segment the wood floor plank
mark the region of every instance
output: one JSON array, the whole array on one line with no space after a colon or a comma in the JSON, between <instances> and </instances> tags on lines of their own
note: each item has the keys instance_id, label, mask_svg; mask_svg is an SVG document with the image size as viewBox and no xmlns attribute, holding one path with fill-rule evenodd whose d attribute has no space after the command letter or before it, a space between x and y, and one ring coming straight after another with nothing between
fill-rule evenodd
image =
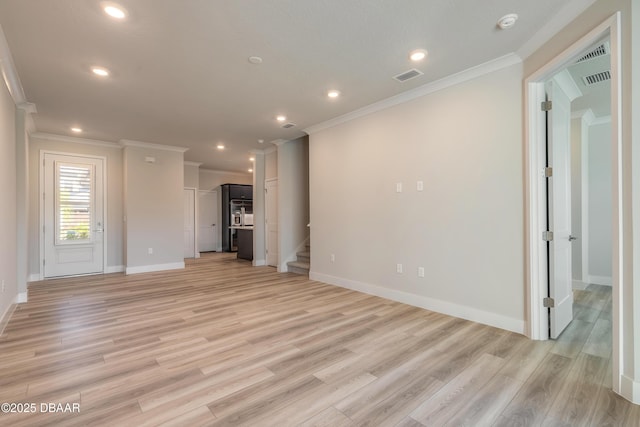
<instances>
[{"instance_id":1,"label":"wood floor plank","mask_svg":"<svg viewBox=\"0 0 640 427\"><path fill-rule=\"evenodd\" d=\"M0 414L0 426L249 425L253 427L312 425L350 426L357 425L420 427L427 425L640 425L640 410L612 392L610 337L611 313L611 287L592 285L576 293L576 319L558 341L536 342L510 332L310 280L304 276L278 272L270 267L255 267L231 254L213 254L186 261L186 269L135 275L112 274L58 279L29 283L29 302L17 305L0 338L0 401L71 402L80 404L81 413Z\"/></svg>"}]
</instances>

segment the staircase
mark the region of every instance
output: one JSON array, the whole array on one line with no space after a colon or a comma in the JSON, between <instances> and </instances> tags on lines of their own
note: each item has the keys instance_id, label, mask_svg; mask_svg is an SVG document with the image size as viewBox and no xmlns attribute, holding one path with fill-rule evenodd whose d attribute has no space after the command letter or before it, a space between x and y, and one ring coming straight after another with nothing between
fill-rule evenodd
<instances>
[{"instance_id":1,"label":"staircase","mask_svg":"<svg viewBox=\"0 0 640 427\"><path fill-rule=\"evenodd\" d=\"M304 275L308 275L310 268L310 245L311 244L307 243L304 251L297 252L297 261L291 261L287 263L288 268L288 272Z\"/></svg>"}]
</instances>

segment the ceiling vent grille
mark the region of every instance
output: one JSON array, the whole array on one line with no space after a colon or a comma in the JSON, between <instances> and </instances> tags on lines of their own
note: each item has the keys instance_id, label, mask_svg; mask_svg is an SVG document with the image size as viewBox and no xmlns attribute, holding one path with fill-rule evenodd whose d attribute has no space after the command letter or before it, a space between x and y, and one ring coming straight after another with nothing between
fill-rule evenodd
<instances>
[{"instance_id":1,"label":"ceiling vent grille","mask_svg":"<svg viewBox=\"0 0 640 427\"><path fill-rule=\"evenodd\" d=\"M610 53L610 46L609 42L605 42L597 47L593 50L578 59L576 63L587 61L598 57L606 55Z\"/></svg>"},{"instance_id":2,"label":"ceiling vent grille","mask_svg":"<svg viewBox=\"0 0 640 427\"><path fill-rule=\"evenodd\" d=\"M392 77L396 80L400 82L405 82L409 80L424 74L420 70L414 69L412 69Z\"/></svg>"},{"instance_id":3,"label":"ceiling vent grille","mask_svg":"<svg viewBox=\"0 0 640 427\"><path fill-rule=\"evenodd\" d=\"M282 125L282 128L288 129L293 127L296 126L294 123L287 123Z\"/></svg>"},{"instance_id":4,"label":"ceiling vent grille","mask_svg":"<svg viewBox=\"0 0 640 427\"><path fill-rule=\"evenodd\" d=\"M607 81L611 79L611 75L609 70L605 71L582 77L584 84L588 86Z\"/></svg>"}]
</instances>

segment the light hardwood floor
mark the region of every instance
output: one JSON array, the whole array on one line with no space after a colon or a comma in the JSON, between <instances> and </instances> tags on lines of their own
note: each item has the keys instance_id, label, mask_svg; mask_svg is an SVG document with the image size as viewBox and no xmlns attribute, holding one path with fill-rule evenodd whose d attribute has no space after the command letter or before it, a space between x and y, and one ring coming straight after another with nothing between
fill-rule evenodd
<instances>
[{"instance_id":1,"label":"light hardwood floor","mask_svg":"<svg viewBox=\"0 0 640 427\"><path fill-rule=\"evenodd\" d=\"M0 402L36 403L38 411L32 414L0 414L0 425L23 426L70 425L139 426L245 425L250 426L491 426L549 425L556 426L640 426L640 409L611 392L611 293L606 287L592 286L576 293L575 320L558 341L534 342L520 335L308 280L305 276L277 273L270 267L255 268L226 254L216 254L188 262L187 270L126 276L117 274L36 282L29 285L29 303L18 306L0 339ZM80 404L80 413L41 413L41 402Z\"/></svg>"}]
</instances>

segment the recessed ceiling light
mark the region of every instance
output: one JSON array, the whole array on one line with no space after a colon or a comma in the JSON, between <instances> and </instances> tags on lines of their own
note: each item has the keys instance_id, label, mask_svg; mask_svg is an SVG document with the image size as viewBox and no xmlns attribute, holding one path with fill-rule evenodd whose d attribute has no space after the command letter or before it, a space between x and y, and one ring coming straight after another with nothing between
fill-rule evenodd
<instances>
[{"instance_id":1,"label":"recessed ceiling light","mask_svg":"<svg viewBox=\"0 0 640 427\"><path fill-rule=\"evenodd\" d=\"M223 144L218 144L217 147L218 150L223 150L225 149L225 145Z\"/></svg>"},{"instance_id":2,"label":"recessed ceiling light","mask_svg":"<svg viewBox=\"0 0 640 427\"><path fill-rule=\"evenodd\" d=\"M253 169L249 168L248 171L250 173L254 172L253 171Z\"/></svg>"},{"instance_id":3,"label":"recessed ceiling light","mask_svg":"<svg viewBox=\"0 0 640 427\"><path fill-rule=\"evenodd\" d=\"M82 129L78 127L71 127L71 129L70 130L75 133L81 133L82 131Z\"/></svg>"},{"instance_id":4,"label":"recessed ceiling light","mask_svg":"<svg viewBox=\"0 0 640 427\"><path fill-rule=\"evenodd\" d=\"M282 122L286 121L287 120L286 116L282 115L278 115L276 118L277 121Z\"/></svg>"},{"instance_id":5,"label":"recessed ceiling light","mask_svg":"<svg viewBox=\"0 0 640 427\"><path fill-rule=\"evenodd\" d=\"M256 160L255 159L254 157L250 157L249 160L250 161L252 162Z\"/></svg>"},{"instance_id":6,"label":"recessed ceiling light","mask_svg":"<svg viewBox=\"0 0 640 427\"><path fill-rule=\"evenodd\" d=\"M253 64L260 64L264 61L263 60L261 57L257 56L250 56L248 59L249 62Z\"/></svg>"},{"instance_id":7,"label":"recessed ceiling light","mask_svg":"<svg viewBox=\"0 0 640 427\"><path fill-rule=\"evenodd\" d=\"M327 92L327 96L332 99L338 98L340 95L340 91L336 90L330 90Z\"/></svg>"},{"instance_id":8,"label":"recessed ceiling light","mask_svg":"<svg viewBox=\"0 0 640 427\"><path fill-rule=\"evenodd\" d=\"M120 6L114 3L107 2L103 2L102 5L104 12L108 15L116 19L122 20L127 16L126 11Z\"/></svg>"},{"instance_id":9,"label":"recessed ceiling light","mask_svg":"<svg viewBox=\"0 0 640 427\"><path fill-rule=\"evenodd\" d=\"M426 58L427 54L427 51L423 49L418 49L413 51L412 51L409 56L410 60L416 62L417 62L422 60Z\"/></svg>"},{"instance_id":10,"label":"recessed ceiling light","mask_svg":"<svg viewBox=\"0 0 640 427\"><path fill-rule=\"evenodd\" d=\"M510 28L514 26L518 18L518 14L507 14L498 20L497 25L500 29L506 29Z\"/></svg>"},{"instance_id":11,"label":"recessed ceiling light","mask_svg":"<svg viewBox=\"0 0 640 427\"><path fill-rule=\"evenodd\" d=\"M107 69L100 67L92 67L91 71L95 74L101 77L105 77L109 76L109 72Z\"/></svg>"},{"instance_id":12,"label":"recessed ceiling light","mask_svg":"<svg viewBox=\"0 0 640 427\"><path fill-rule=\"evenodd\" d=\"M256 141L260 144L263 144L264 143L264 139L258 139L258 141Z\"/></svg>"}]
</instances>

